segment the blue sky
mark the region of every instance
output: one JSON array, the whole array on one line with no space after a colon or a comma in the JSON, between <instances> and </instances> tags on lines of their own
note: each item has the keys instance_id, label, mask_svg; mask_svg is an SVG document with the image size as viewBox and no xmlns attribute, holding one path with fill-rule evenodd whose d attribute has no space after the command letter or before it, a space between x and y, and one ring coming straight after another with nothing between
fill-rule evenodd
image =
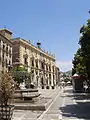
<instances>
[{"instance_id":1,"label":"blue sky","mask_svg":"<svg viewBox=\"0 0 90 120\"><path fill-rule=\"evenodd\" d=\"M47 50L50 52L55 53L56 57L56 62L62 71L66 71L70 69L71 69L71 62L73 58L74 53L75 53L79 46L78 43L80 34L79 31L81 26L86 23L88 18L90 18L90 14L88 12L90 9L90 0L1 0L0 3L0 28L2 28L5 26L13 32L13 37L20 37L29 40L34 44L39 40L42 44L42 48Z\"/></svg>"}]
</instances>

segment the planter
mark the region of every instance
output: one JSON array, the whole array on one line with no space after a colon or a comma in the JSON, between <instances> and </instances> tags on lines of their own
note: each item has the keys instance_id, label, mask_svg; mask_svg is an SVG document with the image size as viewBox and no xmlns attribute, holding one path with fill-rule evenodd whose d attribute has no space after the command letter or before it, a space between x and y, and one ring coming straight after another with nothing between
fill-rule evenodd
<instances>
[{"instance_id":1,"label":"planter","mask_svg":"<svg viewBox=\"0 0 90 120\"><path fill-rule=\"evenodd\" d=\"M3 105L0 105L0 120L11 120L14 108L14 105L5 105L7 106Z\"/></svg>"}]
</instances>

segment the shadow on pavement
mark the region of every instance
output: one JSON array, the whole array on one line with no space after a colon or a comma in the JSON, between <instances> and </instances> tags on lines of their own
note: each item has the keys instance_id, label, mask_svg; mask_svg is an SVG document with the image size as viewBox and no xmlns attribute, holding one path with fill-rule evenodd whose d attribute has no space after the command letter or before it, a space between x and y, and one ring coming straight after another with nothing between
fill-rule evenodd
<instances>
[{"instance_id":1,"label":"shadow on pavement","mask_svg":"<svg viewBox=\"0 0 90 120\"><path fill-rule=\"evenodd\" d=\"M88 102L88 99L90 101L90 97L89 97L85 95L74 95L74 98L76 102L76 104L71 104L61 107L60 106L61 113L62 111L62 116L67 117L75 117L79 119L81 119L90 120L90 102ZM68 95L67 97L72 97L72 95Z\"/></svg>"},{"instance_id":2,"label":"shadow on pavement","mask_svg":"<svg viewBox=\"0 0 90 120\"><path fill-rule=\"evenodd\" d=\"M90 96L86 95L81 95L75 96L74 94L74 99L77 100L90 100Z\"/></svg>"},{"instance_id":3,"label":"shadow on pavement","mask_svg":"<svg viewBox=\"0 0 90 120\"><path fill-rule=\"evenodd\" d=\"M66 97L72 97L76 100L90 100L90 96L88 95L81 95L83 94L79 95L81 94L77 95L71 94L70 95L66 95ZM62 97L63 97L63 96L62 95Z\"/></svg>"}]
</instances>

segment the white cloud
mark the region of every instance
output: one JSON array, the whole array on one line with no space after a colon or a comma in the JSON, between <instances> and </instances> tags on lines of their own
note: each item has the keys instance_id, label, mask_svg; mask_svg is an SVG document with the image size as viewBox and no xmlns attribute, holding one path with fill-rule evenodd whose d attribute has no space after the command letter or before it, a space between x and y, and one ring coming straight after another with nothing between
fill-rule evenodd
<instances>
[{"instance_id":1,"label":"white cloud","mask_svg":"<svg viewBox=\"0 0 90 120\"><path fill-rule=\"evenodd\" d=\"M67 71L72 69L72 61L56 61L56 66L60 68L60 71Z\"/></svg>"}]
</instances>

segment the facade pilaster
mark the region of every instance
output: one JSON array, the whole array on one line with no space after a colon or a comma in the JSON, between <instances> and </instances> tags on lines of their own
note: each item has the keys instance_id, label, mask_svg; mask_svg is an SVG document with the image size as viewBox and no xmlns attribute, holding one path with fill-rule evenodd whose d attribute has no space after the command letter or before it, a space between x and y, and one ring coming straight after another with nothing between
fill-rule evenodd
<instances>
[{"instance_id":1,"label":"facade pilaster","mask_svg":"<svg viewBox=\"0 0 90 120\"><path fill-rule=\"evenodd\" d=\"M1 62L0 67L1 65L0 69L2 72L2 53L3 43L1 39Z\"/></svg>"},{"instance_id":2,"label":"facade pilaster","mask_svg":"<svg viewBox=\"0 0 90 120\"><path fill-rule=\"evenodd\" d=\"M56 87L56 67L54 65L54 84Z\"/></svg>"},{"instance_id":3,"label":"facade pilaster","mask_svg":"<svg viewBox=\"0 0 90 120\"><path fill-rule=\"evenodd\" d=\"M36 73L35 66L36 68L35 58L33 59L34 63L34 81L33 79L34 83L36 83Z\"/></svg>"},{"instance_id":4,"label":"facade pilaster","mask_svg":"<svg viewBox=\"0 0 90 120\"><path fill-rule=\"evenodd\" d=\"M40 60L38 58L38 87L41 87L41 82L40 69Z\"/></svg>"},{"instance_id":5,"label":"facade pilaster","mask_svg":"<svg viewBox=\"0 0 90 120\"><path fill-rule=\"evenodd\" d=\"M53 86L53 69L51 64L51 86Z\"/></svg>"},{"instance_id":6,"label":"facade pilaster","mask_svg":"<svg viewBox=\"0 0 90 120\"><path fill-rule=\"evenodd\" d=\"M48 66L48 74L47 79L48 77L47 81L48 79L48 87L50 82L49 79L49 64Z\"/></svg>"}]
</instances>

